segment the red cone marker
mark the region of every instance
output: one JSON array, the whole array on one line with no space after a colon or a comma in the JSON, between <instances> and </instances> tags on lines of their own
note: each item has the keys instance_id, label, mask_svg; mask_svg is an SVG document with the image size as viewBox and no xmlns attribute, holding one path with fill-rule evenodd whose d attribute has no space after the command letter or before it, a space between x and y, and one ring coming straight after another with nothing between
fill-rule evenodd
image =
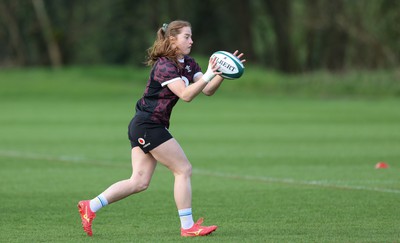
<instances>
[{"instance_id":1,"label":"red cone marker","mask_svg":"<svg viewBox=\"0 0 400 243\"><path fill-rule=\"evenodd\" d=\"M385 169L389 167L387 163L383 162L379 162L375 165L375 169Z\"/></svg>"}]
</instances>

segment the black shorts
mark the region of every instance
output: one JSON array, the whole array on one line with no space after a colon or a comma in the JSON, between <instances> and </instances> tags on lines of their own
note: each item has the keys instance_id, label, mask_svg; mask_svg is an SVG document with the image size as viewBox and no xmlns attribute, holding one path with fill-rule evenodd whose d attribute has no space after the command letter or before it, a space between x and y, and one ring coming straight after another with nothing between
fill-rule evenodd
<instances>
[{"instance_id":1,"label":"black shorts","mask_svg":"<svg viewBox=\"0 0 400 243\"><path fill-rule=\"evenodd\" d=\"M135 116L131 121L128 127L128 135L132 148L138 146L142 149L144 153L147 153L161 144L167 141L173 137L165 126L161 124L156 124L146 123L141 121Z\"/></svg>"}]
</instances>

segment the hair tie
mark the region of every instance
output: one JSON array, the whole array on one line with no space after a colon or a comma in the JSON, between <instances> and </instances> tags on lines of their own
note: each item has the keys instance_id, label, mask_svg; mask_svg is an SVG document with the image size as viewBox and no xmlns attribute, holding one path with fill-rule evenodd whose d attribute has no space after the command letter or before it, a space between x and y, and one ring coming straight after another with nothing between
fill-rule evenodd
<instances>
[{"instance_id":1,"label":"hair tie","mask_svg":"<svg viewBox=\"0 0 400 243\"><path fill-rule=\"evenodd\" d=\"M167 32L168 24L166 23L164 23L162 27L162 29L164 32L165 34Z\"/></svg>"}]
</instances>

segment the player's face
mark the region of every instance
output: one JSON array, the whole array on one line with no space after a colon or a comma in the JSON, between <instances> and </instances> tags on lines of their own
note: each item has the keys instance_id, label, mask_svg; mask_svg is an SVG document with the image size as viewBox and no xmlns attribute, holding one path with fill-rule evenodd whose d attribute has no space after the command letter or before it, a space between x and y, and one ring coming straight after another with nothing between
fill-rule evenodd
<instances>
[{"instance_id":1,"label":"player's face","mask_svg":"<svg viewBox=\"0 0 400 243\"><path fill-rule=\"evenodd\" d=\"M192 37L192 32L190 27L183 27L181 30L180 34L177 35L175 39L174 44L178 50L180 56L188 55L190 53L193 42Z\"/></svg>"}]
</instances>

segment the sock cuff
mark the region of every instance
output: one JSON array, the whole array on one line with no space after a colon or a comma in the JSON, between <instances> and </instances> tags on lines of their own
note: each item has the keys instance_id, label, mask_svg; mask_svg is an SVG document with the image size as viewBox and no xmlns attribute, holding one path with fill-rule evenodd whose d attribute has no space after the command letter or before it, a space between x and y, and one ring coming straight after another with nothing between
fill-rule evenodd
<instances>
[{"instance_id":1,"label":"sock cuff","mask_svg":"<svg viewBox=\"0 0 400 243\"><path fill-rule=\"evenodd\" d=\"M101 194L97 197L100 202L102 206L103 207L107 205L108 205L108 201L107 200L104 196L105 195Z\"/></svg>"},{"instance_id":2,"label":"sock cuff","mask_svg":"<svg viewBox=\"0 0 400 243\"><path fill-rule=\"evenodd\" d=\"M192 209L190 208L186 208L188 209L184 209L178 210L178 212L180 217L185 216L186 216L192 215Z\"/></svg>"}]
</instances>

